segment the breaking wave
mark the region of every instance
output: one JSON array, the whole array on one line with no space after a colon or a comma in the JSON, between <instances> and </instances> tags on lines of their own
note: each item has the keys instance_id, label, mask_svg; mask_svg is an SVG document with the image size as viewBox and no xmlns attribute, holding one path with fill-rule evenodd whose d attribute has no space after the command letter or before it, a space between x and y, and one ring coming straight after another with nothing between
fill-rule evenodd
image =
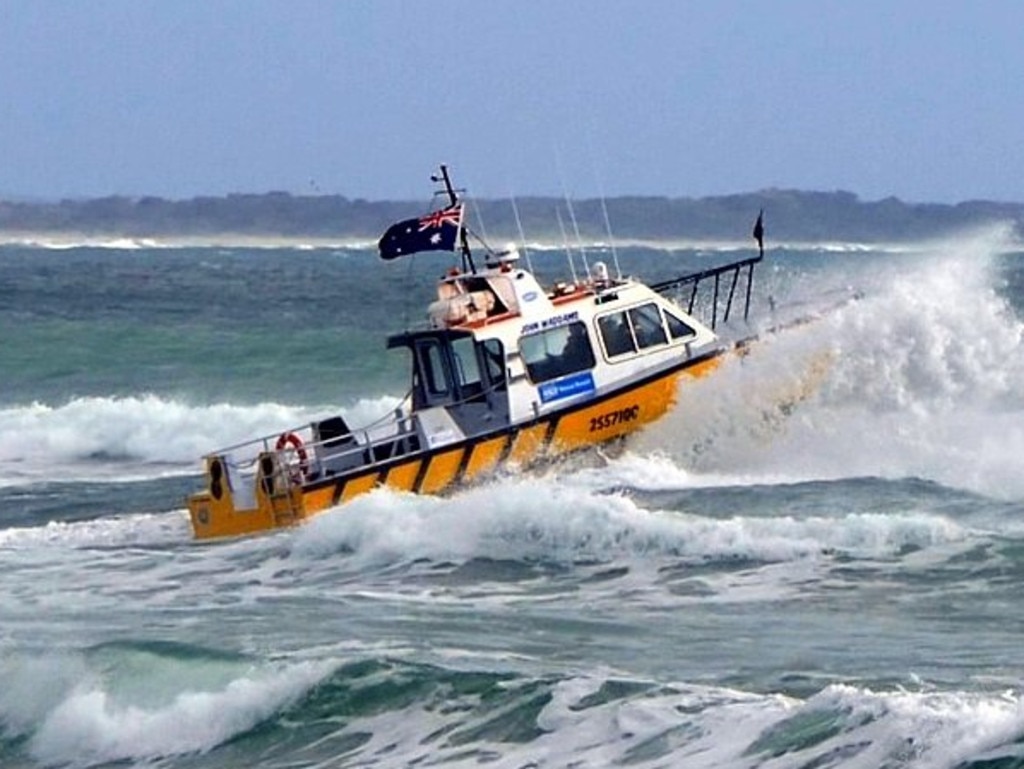
<instances>
[{"instance_id":1,"label":"breaking wave","mask_svg":"<svg viewBox=\"0 0 1024 769\"><path fill-rule=\"evenodd\" d=\"M682 387L679 408L633 444L642 452L665 450L684 466L700 474L733 474L772 483L868 476L884 478L918 477L1002 498L1024 497L1024 480L1017 460L1024 450L1024 324L1014 307L999 293L995 262L1000 240L984 239L948 246L942 251L881 267L858 299L822 314L811 322L767 335L741 359L735 359L709 379Z\"/></svg>"},{"instance_id":2,"label":"breaking wave","mask_svg":"<svg viewBox=\"0 0 1024 769\"><path fill-rule=\"evenodd\" d=\"M123 642L97 646L76 657L5 661L8 685L0 696L0 757L24 751L46 766L90 767L117 762L159 762L163 767L191 766L204 754L220 765L258 761L264 768L303 765L372 765L386 767L442 762L451 766L532 766L691 765L704 767L809 766L1019 766L1024 703L1018 694L876 690L835 684L808 698L748 693L689 683L661 683L611 674L526 676L508 672L461 669L369 655L338 659L273 663L188 645Z\"/></svg>"},{"instance_id":3,"label":"breaking wave","mask_svg":"<svg viewBox=\"0 0 1024 769\"><path fill-rule=\"evenodd\" d=\"M134 480L199 472L199 457L218 448L276 433L342 411L351 417L353 424L367 423L393 410L397 403L394 398L384 397L361 400L347 409L265 403L249 406L222 404L198 406L153 395L132 397L78 397L58 407L40 403L0 408L0 485L18 485L46 480ZM54 477L54 467L61 468L62 477Z\"/></svg>"}]
</instances>

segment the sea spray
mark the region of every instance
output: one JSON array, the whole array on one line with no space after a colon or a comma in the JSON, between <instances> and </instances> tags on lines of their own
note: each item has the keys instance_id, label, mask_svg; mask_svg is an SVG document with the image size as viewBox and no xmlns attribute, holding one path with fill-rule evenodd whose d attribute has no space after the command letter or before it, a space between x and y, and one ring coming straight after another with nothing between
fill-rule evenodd
<instances>
[{"instance_id":1,"label":"sea spray","mask_svg":"<svg viewBox=\"0 0 1024 769\"><path fill-rule=\"evenodd\" d=\"M885 265L875 276L869 290L809 323L763 337L744 358L730 361L713 380L681 385L679 408L635 443L638 452L661 448L701 473L744 472L751 476L792 481L857 476L929 478L1006 498L1024 493L1023 476L1013 470L1014 459L1024 451L1024 426L1011 416L1024 408L1024 326L1009 304L993 287L993 263L1004 240L997 234L939 247L936 252Z\"/></svg>"}]
</instances>

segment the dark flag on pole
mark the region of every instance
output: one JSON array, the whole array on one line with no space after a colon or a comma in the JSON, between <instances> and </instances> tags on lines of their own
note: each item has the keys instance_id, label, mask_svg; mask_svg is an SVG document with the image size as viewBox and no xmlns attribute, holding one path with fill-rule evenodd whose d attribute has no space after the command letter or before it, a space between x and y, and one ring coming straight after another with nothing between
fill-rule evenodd
<instances>
[{"instance_id":1,"label":"dark flag on pole","mask_svg":"<svg viewBox=\"0 0 1024 769\"><path fill-rule=\"evenodd\" d=\"M760 256L763 257L764 252L763 239L764 235L763 216L763 209L761 209L754 225L752 235L757 242Z\"/></svg>"},{"instance_id":2,"label":"dark flag on pole","mask_svg":"<svg viewBox=\"0 0 1024 769\"><path fill-rule=\"evenodd\" d=\"M401 221L388 228L378 242L379 252L382 259L389 260L421 251L440 250L455 251L462 220L463 206L458 205L430 213L422 217Z\"/></svg>"}]
</instances>

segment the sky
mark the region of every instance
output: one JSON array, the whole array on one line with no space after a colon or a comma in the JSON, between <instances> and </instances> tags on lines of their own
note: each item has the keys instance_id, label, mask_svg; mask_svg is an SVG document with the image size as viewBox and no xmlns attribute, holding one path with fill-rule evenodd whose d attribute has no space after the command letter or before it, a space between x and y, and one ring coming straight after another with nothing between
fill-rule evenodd
<instances>
[{"instance_id":1,"label":"sky","mask_svg":"<svg viewBox=\"0 0 1024 769\"><path fill-rule=\"evenodd\" d=\"M426 200L437 163L449 164L458 184L477 197L649 195L699 197L776 188L852 192L869 201L894 196L909 202L1024 201L1024 3L1014 0L774 0L88 0L0 0L0 197L38 199L152 195L169 198L277 191L371 199Z\"/></svg>"}]
</instances>

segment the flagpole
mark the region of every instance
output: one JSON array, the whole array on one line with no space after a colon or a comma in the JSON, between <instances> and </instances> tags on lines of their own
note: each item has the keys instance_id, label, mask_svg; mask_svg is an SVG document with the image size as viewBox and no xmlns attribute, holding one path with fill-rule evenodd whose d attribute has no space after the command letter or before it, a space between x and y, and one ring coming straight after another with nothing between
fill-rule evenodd
<instances>
[{"instance_id":1,"label":"flagpole","mask_svg":"<svg viewBox=\"0 0 1024 769\"><path fill-rule=\"evenodd\" d=\"M762 207L759 212L757 219L753 228L752 235L757 240L759 254L757 261L763 260L764 252L764 247L763 242L764 232L763 217L764 211ZM751 299L754 267L754 263L752 260L748 268L746 302L745 300L744 320L748 320Z\"/></svg>"},{"instance_id":2,"label":"flagpole","mask_svg":"<svg viewBox=\"0 0 1024 769\"><path fill-rule=\"evenodd\" d=\"M764 233L763 218L764 210L760 209L759 214L755 223L752 234L757 241L759 252L759 258L763 258L764 254L764 250L763 239Z\"/></svg>"},{"instance_id":3,"label":"flagpole","mask_svg":"<svg viewBox=\"0 0 1024 769\"><path fill-rule=\"evenodd\" d=\"M465 205L463 202L460 207L459 226L459 231L458 236L460 240L463 260L463 269L465 270L467 266L472 274L476 274L476 271L468 241L466 230L463 224ZM448 207L453 207L460 203L458 196L452 184L446 164L440 164L441 179L433 177L435 181L443 181L450 202Z\"/></svg>"}]
</instances>

